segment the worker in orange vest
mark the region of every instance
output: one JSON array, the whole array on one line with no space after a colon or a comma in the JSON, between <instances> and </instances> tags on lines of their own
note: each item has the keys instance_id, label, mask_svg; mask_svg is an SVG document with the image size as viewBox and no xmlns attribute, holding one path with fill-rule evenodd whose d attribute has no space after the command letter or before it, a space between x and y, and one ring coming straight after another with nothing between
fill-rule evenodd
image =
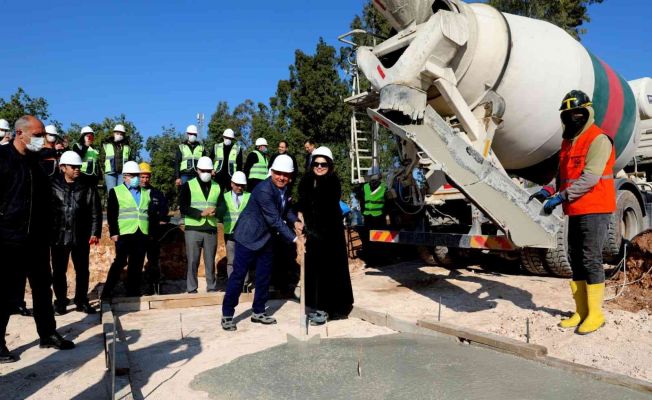
<instances>
[{"instance_id":1,"label":"worker in orange vest","mask_svg":"<svg viewBox=\"0 0 652 400\"><path fill-rule=\"evenodd\" d=\"M560 108L563 127L563 139L559 159L558 192L553 195L554 191L551 187L545 187L531 197L546 201L543 210L549 214L560 204L568 218L568 235L569 255L572 272L571 290L576 304L576 311L570 318L562 320L559 325L563 328L577 328L577 334L587 334L595 331L604 325L605 319L602 312L605 284L605 277L602 260L602 250L607 237L611 215L616 209L616 193L614 177L615 152L611 138L594 123L594 112L591 100L583 91L573 90L566 95Z\"/></svg>"}]
</instances>

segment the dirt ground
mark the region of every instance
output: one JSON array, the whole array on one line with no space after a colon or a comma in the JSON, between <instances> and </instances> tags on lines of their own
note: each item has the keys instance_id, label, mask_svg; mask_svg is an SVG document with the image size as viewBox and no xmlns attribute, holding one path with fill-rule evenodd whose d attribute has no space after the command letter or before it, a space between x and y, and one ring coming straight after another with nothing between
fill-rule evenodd
<instances>
[{"instance_id":1,"label":"dirt ground","mask_svg":"<svg viewBox=\"0 0 652 400\"><path fill-rule=\"evenodd\" d=\"M567 279L529 276L500 265L488 270L475 266L451 270L425 264L421 261L407 261L379 267L366 267L360 259L351 260L350 266L356 305L412 321L423 319L437 320L441 304L441 321L526 341L526 324L529 320L530 341L547 347L551 356L652 382L652 319L649 306L650 297L649 280L643 272L650 268L648 249L641 245L636 248L632 245L628 259L627 282L642 278L639 282L627 286L623 294L606 302L606 326L591 335L581 336L557 327L557 322L574 308ZM219 306L179 310L154 310L124 315L123 324L130 337L129 349L137 356L136 389L149 398L186 398L189 383L197 373L246 354L267 348L285 341L285 333L295 330L298 309L295 302L270 302L280 324L270 329L251 324L245 314L236 334L232 336L219 328ZM70 353L39 349L33 319L15 316L10 321L6 339L9 348L17 351L21 358L19 362L0 366L0 393L14 393L13 398L93 398L105 388L105 373L99 317L72 312L56 319L63 335L75 340L79 347ZM386 330L353 319L329 323L329 336L362 337L390 333ZM104 242L91 252L91 289L103 281L113 256L113 244ZM186 263L179 254L182 249L178 237L167 248L166 262L179 269ZM624 277L622 270L607 285L607 299L615 297ZM238 313L247 311L248 304L238 307ZM74 272L70 269L69 282L74 281ZM200 278L200 292L206 282ZM204 398L201 394L193 393L193 398ZM183 314L183 324L179 322L179 314ZM181 328L185 338L181 341Z\"/></svg>"}]
</instances>

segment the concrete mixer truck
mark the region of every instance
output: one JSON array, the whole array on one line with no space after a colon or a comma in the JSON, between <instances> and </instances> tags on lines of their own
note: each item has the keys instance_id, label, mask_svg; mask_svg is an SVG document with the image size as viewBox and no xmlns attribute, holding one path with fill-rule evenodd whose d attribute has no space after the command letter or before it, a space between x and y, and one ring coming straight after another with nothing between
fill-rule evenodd
<instances>
[{"instance_id":1,"label":"concrete mixer truck","mask_svg":"<svg viewBox=\"0 0 652 400\"><path fill-rule=\"evenodd\" d=\"M566 252L567 243L566 222L559 209L551 215L543 214L541 202L527 200L537 185L548 183L555 178L562 135L558 109L565 93L578 88L592 96L596 122L612 139L616 150L617 212L613 215L604 252L608 261L622 257L623 243L650 224L652 187L646 178L647 161L652 159L652 111L652 79L644 78L628 82L608 65L560 28L544 21L503 13L483 3L467 3L457 0L374 0L373 5L391 24L396 34L373 47L356 46L355 65L371 84L371 90L350 97L346 102L359 109L365 109L372 120L396 135L400 156L393 169L387 173L389 193L405 214L420 215L420 222L408 228L370 231L370 241L419 245L433 249L436 261L446 264L470 252L492 253L520 262L528 272L569 277L571 272ZM415 179L415 169L423 172L425 184Z\"/></svg>"}]
</instances>

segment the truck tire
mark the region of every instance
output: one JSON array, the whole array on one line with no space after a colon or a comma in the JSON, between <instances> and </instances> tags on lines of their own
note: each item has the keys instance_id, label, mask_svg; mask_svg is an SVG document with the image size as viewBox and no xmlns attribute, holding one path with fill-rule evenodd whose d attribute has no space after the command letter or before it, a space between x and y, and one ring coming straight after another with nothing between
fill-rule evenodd
<instances>
[{"instance_id":1,"label":"truck tire","mask_svg":"<svg viewBox=\"0 0 652 400\"><path fill-rule=\"evenodd\" d=\"M613 264L618 262L622 258L623 244L623 239L630 240L643 229L643 213L636 197L630 190L620 190L617 192L616 205L616 211L612 215L608 230L607 239L603 251L604 262Z\"/></svg>"},{"instance_id":2,"label":"truck tire","mask_svg":"<svg viewBox=\"0 0 652 400\"><path fill-rule=\"evenodd\" d=\"M542 249L532 248L525 248L521 250L521 265L524 270L534 275L547 275L548 273L545 267L545 258Z\"/></svg>"},{"instance_id":3,"label":"truck tire","mask_svg":"<svg viewBox=\"0 0 652 400\"><path fill-rule=\"evenodd\" d=\"M562 226L557 233L556 240L557 244L556 248L550 249L524 248L521 252L521 261L523 269L532 274L537 275L551 275L559 277L572 277L572 272L568 255L567 226L569 218L565 218Z\"/></svg>"}]
</instances>

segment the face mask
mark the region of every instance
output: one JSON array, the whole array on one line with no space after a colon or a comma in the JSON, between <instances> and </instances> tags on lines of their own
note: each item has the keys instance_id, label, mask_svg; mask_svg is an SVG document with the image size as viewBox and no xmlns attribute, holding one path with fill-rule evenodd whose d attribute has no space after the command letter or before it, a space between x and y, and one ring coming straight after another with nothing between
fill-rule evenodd
<instances>
[{"instance_id":1,"label":"face mask","mask_svg":"<svg viewBox=\"0 0 652 400\"><path fill-rule=\"evenodd\" d=\"M197 136L195 135L188 135L188 141L189 143L193 143L196 142L197 138Z\"/></svg>"},{"instance_id":2,"label":"face mask","mask_svg":"<svg viewBox=\"0 0 652 400\"><path fill-rule=\"evenodd\" d=\"M45 141L43 137L31 137L30 141L31 142L26 144L26 148L30 151L33 152L37 152L41 150Z\"/></svg>"},{"instance_id":3,"label":"face mask","mask_svg":"<svg viewBox=\"0 0 652 400\"><path fill-rule=\"evenodd\" d=\"M114 135L114 140L115 142L119 142L123 140L123 135L114 134L116 135Z\"/></svg>"},{"instance_id":4,"label":"face mask","mask_svg":"<svg viewBox=\"0 0 652 400\"><path fill-rule=\"evenodd\" d=\"M131 178L129 185L130 188L135 188L139 187L140 182L139 177L135 176Z\"/></svg>"},{"instance_id":5,"label":"face mask","mask_svg":"<svg viewBox=\"0 0 652 400\"><path fill-rule=\"evenodd\" d=\"M46 135L46 139L48 143L54 143L56 141L56 137L52 135L48 135L50 134Z\"/></svg>"},{"instance_id":6,"label":"face mask","mask_svg":"<svg viewBox=\"0 0 652 400\"><path fill-rule=\"evenodd\" d=\"M260 151L264 154L266 154L268 150L267 151L267 147L263 147Z\"/></svg>"},{"instance_id":7,"label":"face mask","mask_svg":"<svg viewBox=\"0 0 652 400\"><path fill-rule=\"evenodd\" d=\"M231 139L224 139L224 144L228 146L229 145L231 145L232 141Z\"/></svg>"},{"instance_id":8,"label":"face mask","mask_svg":"<svg viewBox=\"0 0 652 400\"><path fill-rule=\"evenodd\" d=\"M210 181L212 177L212 174L208 172L201 172L203 173L199 173L199 177L201 181L205 182L205 183Z\"/></svg>"},{"instance_id":9,"label":"face mask","mask_svg":"<svg viewBox=\"0 0 652 400\"><path fill-rule=\"evenodd\" d=\"M580 113L571 111L566 111L561 114L561 119L564 126L562 137L569 140L577 136L581 131L588 121L588 112L584 112Z\"/></svg>"}]
</instances>

